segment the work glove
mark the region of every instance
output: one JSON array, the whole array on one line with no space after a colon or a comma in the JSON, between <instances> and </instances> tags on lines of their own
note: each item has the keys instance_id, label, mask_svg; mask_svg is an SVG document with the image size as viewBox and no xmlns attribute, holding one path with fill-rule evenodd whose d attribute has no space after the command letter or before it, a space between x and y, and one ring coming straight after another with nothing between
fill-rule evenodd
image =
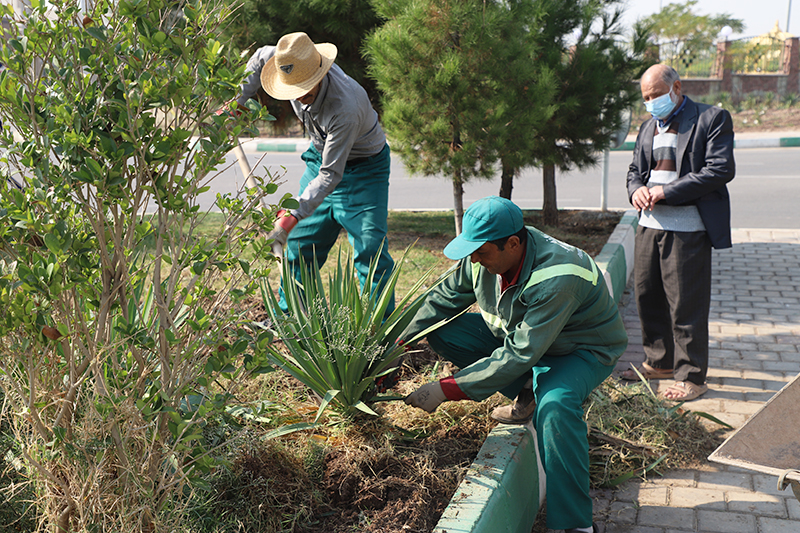
<instances>
[{"instance_id":1,"label":"work glove","mask_svg":"<svg viewBox=\"0 0 800 533\"><path fill-rule=\"evenodd\" d=\"M375 379L375 384L376 392L383 393L394 387L399 382L400 372L400 368L399 363L392 371L387 374L380 376Z\"/></svg>"},{"instance_id":2,"label":"work glove","mask_svg":"<svg viewBox=\"0 0 800 533\"><path fill-rule=\"evenodd\" d=\"M441 403L448 400L439 381L435 381L422 386L405 398L404 402L408 405L422 409L429 413L433 413Z\"/></svg>"},{"instance_id":3,"label":"work glove","mask_svg":"<svg viewBox=\"0 0 800 533\"><path fill-rule=\"evenodd\" d=\"M283 248L285 247L290 231L295 227L298 222L297 218L290 214L285 210L280 210L277 215L274 225L274 229L268 234L267 239L273 239L272 249L274 255L280 259L283 255Z\"/></svg>"},{"instance_id":4,"label":"work glove","mask_svg":"<svg viewBox=\"0 0 800 533\"><path fill-rule=\"evenodd\" d=\"M227 102L220 108L213 113L218 116L227 115L234 118L238 118L242 115L242 111L238 107L232 110L230 106L233 100Z\"/></svg>"}]
</instances>

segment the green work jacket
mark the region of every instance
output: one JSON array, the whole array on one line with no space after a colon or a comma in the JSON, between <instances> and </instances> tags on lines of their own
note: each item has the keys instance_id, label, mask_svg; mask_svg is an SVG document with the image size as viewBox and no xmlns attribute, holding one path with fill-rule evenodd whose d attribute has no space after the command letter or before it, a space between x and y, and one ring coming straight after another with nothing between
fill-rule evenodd
<instances>
[{"instance_id":1,"label":"green work jacket","mask_svg":"<svg viewBox=\"0 0 800 533\"><path fill-rule=\"evenodd\" d=\"M473 400L482 400L508 385L535 366L543 356L564 356L582 350L592 353L603 365L614 365L627 346L627 335L616 304L610 295L600 271L591 257L583 251L553 238L529 226L526 253L517 283L501 292L499 276L491 274L477 263L472 264L469 257L460 260L448 278L431 292L403 336L407 338L444 318L453 316L477 302L482 316L492 334L503 344L494 352L457 372L454 377L461 390Z\"/></svg>"}]
</instances>

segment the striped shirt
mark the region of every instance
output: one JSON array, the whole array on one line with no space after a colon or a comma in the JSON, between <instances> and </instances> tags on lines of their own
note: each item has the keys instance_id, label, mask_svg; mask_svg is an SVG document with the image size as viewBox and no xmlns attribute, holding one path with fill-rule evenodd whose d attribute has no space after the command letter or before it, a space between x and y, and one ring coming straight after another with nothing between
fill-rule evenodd
<instances>
[{"instance_id":1,"label":"striped shirt","mask_svg":"<svg viewBox=\"0 0 800 533\"><path fill-rule=\"evenodd\" d=\"M657 124L653 140L653 158L656 164L651 171L647 184L649 188L668 185L678 179L676 161L678 121L673 119L668 125L662 126ZM687 205L673 206L660 202L653 206L652 211L645 209L641 211L639 225L654 229L681 232L687 232L706 231L696 205Z\"/></svg>"}]
</instances>

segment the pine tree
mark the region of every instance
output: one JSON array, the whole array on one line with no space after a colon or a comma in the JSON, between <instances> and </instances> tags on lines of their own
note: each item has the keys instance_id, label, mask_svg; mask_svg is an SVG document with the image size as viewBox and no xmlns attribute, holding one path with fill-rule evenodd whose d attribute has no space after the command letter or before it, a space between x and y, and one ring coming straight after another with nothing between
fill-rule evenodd
<instances>
[{"instance_id":1,"label":"pine tree","mask_svg":"<svg viewBox=\"0 0 800 533\"><path fill-rule=\"evenodd\" d=\"M620 125L622 113L640 100L639 88L634 82L641 74L646 66L644 59L648 32L645 26L637 24L630 46L621 42L621 10L612 8L618 0L558 1L564 12L578 5L580 15L576 25L572 27L573 17L557 17L552 25L545 24L539 34L542 41L540 62L541 68L547 68L557 80L558 87L553 105L555 109L543 128L538 130L529 154L531 163L543 169L543 222L548 225L558 225L558 220L555 169L568 170L573 167L581 169L596 164L599 154L611 144L611 135ZM581 35L576 44L567 49L564 36L572 34L575 28L581 28Z\"/></svg>"},{"instance_id":2,"label":"pine tree","mask_svg":"<svg viewBox=\"0 0 800 533\"><path fill-rule=\"evenodd\" d=\"M523 116L528 122L529 130L535 131L547 114L519 108L517 91L525 85L520 78L525 79L531 93L536 93L536 81L530 67L533 56L522 37L526 23L535 28L537 17L541 15L532 3L514 2L503 3L479 0L375 0L376 11L388 21L367 39L366 48L370 65L369 72L376 80L383 97L383 125L391 139L393 151L400 154L410 172L428 175L446 174L452 179L456 232L460 234L463 211L463 186L471 178L492 176L501 146L510 141L508 124ZM543 90L537 95L543 109L547 107L548 92Z\"/></svg>"}]
</instances>

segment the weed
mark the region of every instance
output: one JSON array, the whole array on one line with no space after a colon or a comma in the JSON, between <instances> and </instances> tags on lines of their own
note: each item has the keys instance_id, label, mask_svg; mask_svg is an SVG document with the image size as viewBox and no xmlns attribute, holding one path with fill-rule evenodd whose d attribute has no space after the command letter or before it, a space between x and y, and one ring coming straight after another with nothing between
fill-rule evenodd
<instances>
[{"instance_id":1,"label":"weed","mask_svg":"<svg viewBox=\"0 0 800 533\"><path fill-rule=\"evenodd\" d=\"M625 480L637 475L645 476L651 471L658 473L666 469L686 466L703 462L709 453L721 443L722 439L710 432L699 422L697 414L657 398L646 381L630 385L621 385L612 377L592 392L585 405L585 409L590 438L590 463L592 486L614 486Z\"/></svg>"}]
</instances>

